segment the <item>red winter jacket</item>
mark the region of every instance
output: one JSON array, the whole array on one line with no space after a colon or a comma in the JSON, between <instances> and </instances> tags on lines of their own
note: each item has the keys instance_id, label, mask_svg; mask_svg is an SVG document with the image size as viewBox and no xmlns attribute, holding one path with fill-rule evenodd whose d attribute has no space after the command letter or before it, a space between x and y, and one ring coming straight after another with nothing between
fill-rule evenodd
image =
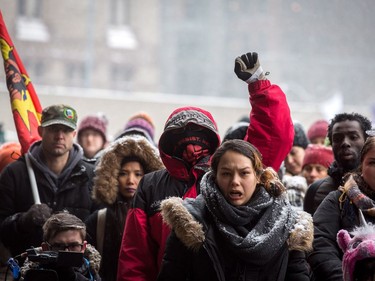
<instances>
[{"instance_id":1,"label":"red winter jacket","mask_svg":"<svg viewBox=\"0 0 375 281\"><path fill-rule=\"evenodd\" d=\"M285 158L292 148L294 136L294 129L288 104L284 92L276 85L271 85L269 80L262 80L249 84L250 102L252 109L250 113L250 124L245 139L259 149L263 159L263 163L265 167L271 167L277 172Z\"/></svg>"},{"instance_id":2,"label":"red winter jacket","mask_svg":"<svg viewBox=\"0 0 375 281\"><path fill-rule=\"evenodd\" d=\"M175 141L170 131L183 127L188 123L195 123L207 129L212 150L211 155L218 146L220 141L216 124L211 114L201 109L192 107L186 107L175 110L169 117L159 141L160 154L166 169L146 174L140 182L134 199L133 206L128 213L119 258L117 280L150 281L156 280L161 264L167 239L170 233L169 227L162 222L159 209L161 200L173 196L195 198L200 191L199 184L203 175L209 168L209 157L204 158L196 165L192 169L188 170L182 161L171 156ZM256 146L262 154L264 166L271 166L277 171L292 146L294 134L293 124L290 115L290 111L284 94L278 86L270 84L268 80L254 82L249 85L250 101L252 108L250 116L250 125L245 139Z\"/></svg>"}]
</instances>

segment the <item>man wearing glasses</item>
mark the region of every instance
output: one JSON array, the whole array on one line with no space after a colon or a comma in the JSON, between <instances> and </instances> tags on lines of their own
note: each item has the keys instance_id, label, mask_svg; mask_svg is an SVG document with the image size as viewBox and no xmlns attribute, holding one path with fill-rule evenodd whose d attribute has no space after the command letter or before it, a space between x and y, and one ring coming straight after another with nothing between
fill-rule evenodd
<instances>
[{"instance_id":1,"label":"man wearing glasses","mask_svg":"<svg viewBox=\"0 0 375 281\"><path fill-rule=\"evenodd\" d=\"M86 235L86 226L79 218L66 212L62 212L53 215L47 220L43 226L43 241L41 247L36 249L28 250L28 256L20 272L24 277L24 281L49 280L80 281L86 280L97 281L101 280L98 273L101 257L97 250L85 241Z\"/></svg>"}]
</instances>

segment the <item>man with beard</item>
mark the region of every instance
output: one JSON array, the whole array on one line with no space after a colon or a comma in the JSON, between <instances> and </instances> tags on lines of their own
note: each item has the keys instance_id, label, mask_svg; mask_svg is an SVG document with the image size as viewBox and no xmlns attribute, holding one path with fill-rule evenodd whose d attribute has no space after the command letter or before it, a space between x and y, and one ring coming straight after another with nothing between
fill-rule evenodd
<instances>
[{"instance_id":1,"label":"man with beard","mask_svg":"<svg viewBox=\"0 0 375 281\"><path fill-rule=\"evenodd\" d=\"M334 154L334 161L329 168L327 177L317 181L312 184L307 191L304 201L304 211L305 211L313 215L316 210L325 197L332 191L337 190L338 186L343 185L343 177L345 174L354 170L359 166L360 160L360 152L367 138L366 131L371 129L371 121L365 117L357 113L341 113L336 115L331 121L328 127L328 138Z\"/></svg>"},{"instance_id":2,"label":"man with beard","mask_svg":"<svg viewBox=\"0 0 375 281\"><path fill-rule=\"evenodd\" d=\"M71 106L60 104L49 106L43 110L40 124L38 131L42 139L32 144L27 153L9 165L2 171L0 179L0 236L3 243L10 251L12 256L18 255L32 246L39 246L42 242L42 226L52 213L64 210L68 211L84 221L94 209L91 197L92 180L94 166L82 160L83 155L82 148L74 142L77 124L77 113ZM36 187L37 192L33 192L32 186ZM35 185L31 183L35 175ZM34 197L35 193L39 195Z\"/></svg>"}]
</instances>

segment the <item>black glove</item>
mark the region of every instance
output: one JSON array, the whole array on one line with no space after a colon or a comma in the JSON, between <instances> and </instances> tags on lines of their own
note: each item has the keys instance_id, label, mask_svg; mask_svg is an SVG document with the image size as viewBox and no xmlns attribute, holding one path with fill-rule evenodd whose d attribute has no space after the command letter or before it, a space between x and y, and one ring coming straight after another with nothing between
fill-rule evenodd
<instances>
[{"instance_id":1,"label":"black glove","mask_svg":"<svg viewBox=\"0 0 375 281\"><path fill-rule=\"evenodd\" d=\"M251 53L244 54L240 57L235 58L235 66L234 71L239 79L240 79L250 84L251 83L257 80L264 80L266 79L261 66L258 58L258 54L255 52Z\"/></svg>"},{"instance_id":2,"label":"black glove","mask_svg":"<svg viewBox=\"0 0 375 281\"><path fill-rule=\"evenodd\" d=\"M18 226L21 230L26 231L31 228L33 228L37 226L42 226L45 222L51 215L52 213L52 209L48 207L49 206L43 203L41 204L35 204L31 206L29 210L21 215L18 222Z\"/></svg>"}]
</instances>

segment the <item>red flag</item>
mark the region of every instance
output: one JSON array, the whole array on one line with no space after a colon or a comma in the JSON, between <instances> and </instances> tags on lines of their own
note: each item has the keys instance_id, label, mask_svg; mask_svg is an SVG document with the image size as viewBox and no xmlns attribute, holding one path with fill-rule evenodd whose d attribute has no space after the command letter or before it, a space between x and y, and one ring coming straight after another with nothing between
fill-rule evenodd
<instances>
[{"instance_id":1,"label":"red flag","mask_svg":"<svg viewBox=\"0 0 375 281\"><path fill-rule=\"evenodd\" d=\"M2 14L0 10L0 41L1 51L4 62L4 66L6 77L6 82L10 97L11 107L19 141L22 147L22 153L26 153L30 145L35 141L40 139L38 132L38 126L40 125L40 121L42 109L37 95L29 77L21 61L9 35L3 19Z\"/></svg>"}]
</instances>

